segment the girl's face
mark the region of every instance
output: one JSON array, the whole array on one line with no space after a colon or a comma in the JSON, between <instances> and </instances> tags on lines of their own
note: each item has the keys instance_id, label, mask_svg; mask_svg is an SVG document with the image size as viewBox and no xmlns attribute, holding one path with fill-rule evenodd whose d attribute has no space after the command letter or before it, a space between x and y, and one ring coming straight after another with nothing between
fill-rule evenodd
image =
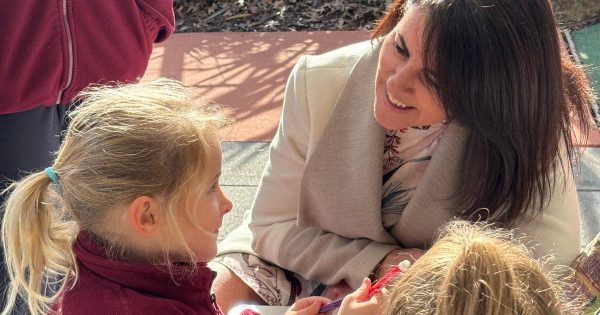
<instances>
[{"instance_id":1,"label":"girl's face","mask_svg":"<svg viewBox=\"0 0 600 315\"><path fill-rule=\"evenodd\" d=\"M419 8L412 8L407 11L402 19L390 33L384 39L380 53L376 77L374 111L376 120L385 128L391 130L417 126L430 125L441 122L446 116L437 97L425 84L424 77L422 54L423 26L426 22L424 15L420 13Z\"/></svg>"},{"instance_id":2,"label":"girl's face","mask_svg":"<svg viewBox=\"0 0 600 315\"><path fill-rule=\"evenodd\" d=\"M189 196L186 207L191 207L192 217L196 219L195 223L180 219L181 229L188 245L196 255L199 262L207 262L216 256L217 250L217 240L222 222L223 216L231 210L233 205L231 201L224 193L221 189L219 182L221 173L222 157L220 145L218 142L213 146L213 152L211 158L212 164L209 169L211 173L209 187L205 192ZM185 211L189 209L179 209Z\"/></svg>"}]
</instances>

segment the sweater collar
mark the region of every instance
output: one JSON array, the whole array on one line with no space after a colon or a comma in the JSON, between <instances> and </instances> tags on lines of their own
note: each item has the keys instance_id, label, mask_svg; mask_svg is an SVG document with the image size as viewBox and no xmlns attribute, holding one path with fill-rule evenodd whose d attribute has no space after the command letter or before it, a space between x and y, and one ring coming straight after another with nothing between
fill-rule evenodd
<instances>
[{"instance_id":1,"label":"sweater collar","mask_svg":"<svg viewBox=\"0 0 600 315\"><path fill-rule=\"evenodd\" d=\"M210 303L211 299L210 289L216 273L209 268L206 263L198 263L192 273L190 264L173 264L169 270L168 266L136 262L130 260L109 258L105 247L100 244L93 236L86 232L80 232L74 246L75 254L82 265L101 277L125 287L155 295L180 301L188 305L197 305L201 303Z\"/></svg>"}]
</instances>

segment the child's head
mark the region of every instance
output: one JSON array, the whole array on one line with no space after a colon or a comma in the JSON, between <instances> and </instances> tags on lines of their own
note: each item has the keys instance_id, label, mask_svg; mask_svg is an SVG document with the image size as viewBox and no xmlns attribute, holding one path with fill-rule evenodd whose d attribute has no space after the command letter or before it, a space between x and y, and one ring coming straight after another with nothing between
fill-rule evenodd
<instances>
[{"instance_id":1,"label":"child's head","mask_svg":"<svg viewBox=\"0 0 600 315\"><path fill-rule=\"evenodd\" d=\"M408 270L399 277L392 290L384 307L384 314L419 314L459 314L468 315L483 314L487 315L514 314L578 314L577 301L569 301L565 295L566 291L565 283L558 281L543 268L541 263L531 258L530 251L523 245L516 243L508 231L496 230L484 225L458 221L450 224L444 228L438 240L429 251L415 262Z\"/></svg>"},{"instance_id":2,"label":"child's head","mask_svg":"<svg viewBox=\"0 0 600 315\"><path fill-rule=\"evenodd\" d=\"M106 243L112 255L137 260L166 264L175 260L188 262L209 261L216 253L216 242L223 215L231 209L232 204L219 188L219 177L221 170L221 152L216 130L228 120L214 110L193 100L178 81L161 79L152 82L108 87L93 87L80 94L80 106L70 114L71 122L50 172L56 172L57 178L55 184L45 172L34 173L11 186L2 228L6 259L12 282L12 289L23 287L35 307L43 307L44 299L39 296L32 301L39 289L43 276L53 272L69 277L76 276L76 265L72 245L79 230L84 230Z\"/></svg>"}]
</instances>

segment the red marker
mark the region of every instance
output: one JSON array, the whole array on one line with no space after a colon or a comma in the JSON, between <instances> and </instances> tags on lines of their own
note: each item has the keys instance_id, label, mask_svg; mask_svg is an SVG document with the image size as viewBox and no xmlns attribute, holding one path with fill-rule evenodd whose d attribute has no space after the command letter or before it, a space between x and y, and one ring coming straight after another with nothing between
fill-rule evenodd
<instances>
[{"instance_id":1,"label":"red marker","mask_svg":"<svg viewBox=\"0 0 600 315\"><path fill-rule=\"evenodd\" d=\"M378 280L369 290L369 298L381 291L387 283L401 273L405 271L409 268L410 264L409 260L405 260L396 265L390 268L385 275ZM340 307L342 302L343 298L341 298L329 303L324 305L320 307L319 313L324 313L334 309Z\"/></svg>"}]
</instances>

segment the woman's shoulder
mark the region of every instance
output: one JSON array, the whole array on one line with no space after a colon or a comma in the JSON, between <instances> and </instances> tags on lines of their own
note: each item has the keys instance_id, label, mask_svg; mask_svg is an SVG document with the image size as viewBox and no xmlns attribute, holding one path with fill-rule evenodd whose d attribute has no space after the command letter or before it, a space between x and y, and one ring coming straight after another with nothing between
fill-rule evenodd
<instances>
[{"instance_id":1,"label":"woman's shoulder","mask_svg":"<svg viewBox=\"0 0 600 315\"><path fill-rule=\"evenodd\" d=\"M370 53L376 52L379 48L379 40L368 40L348 45L317 55L309 55L305 56L305 67L308 69L331 68L352 68L360 58Z\"/></svg>"}]
</instances>

